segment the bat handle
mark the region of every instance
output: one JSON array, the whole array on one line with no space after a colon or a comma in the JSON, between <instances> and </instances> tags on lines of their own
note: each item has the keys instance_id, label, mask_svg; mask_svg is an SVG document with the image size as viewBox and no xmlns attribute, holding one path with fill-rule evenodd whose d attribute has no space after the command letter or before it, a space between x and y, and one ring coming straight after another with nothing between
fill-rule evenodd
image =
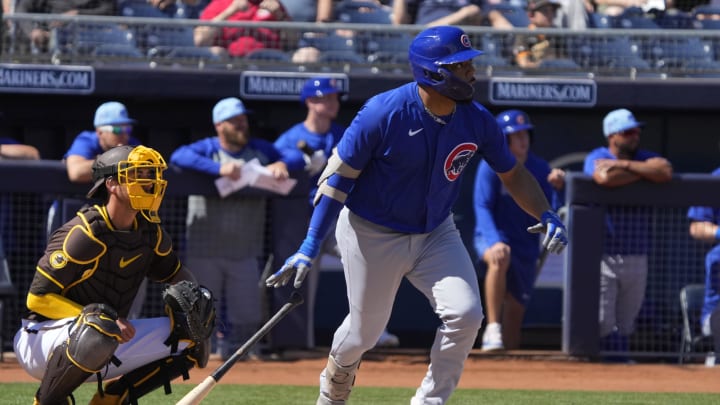
<instances>
[{"instance_id":1,"label":"bat handle","mask_svg":"<svg viewBox=\"0 0 720 405\"><path fill-rule=\"evenodd\" d=\"M299 140L296 145L296 146L302 153L306 155L311 156L313 155L314 151L307 143L307 142L303 140Z\"/></svg>"},{"instance_id":2,"label":"bat handle","mask_svg":"<svg viewBox=\"0 0 720 405\"><path fill-rule=\"evenodd\" d=\"M217 382L212 376L208 376L202 383L197 386L177 402L176 405L195 405L200 404L203 399L207 396Z\"/></svg>"}]
</instances>

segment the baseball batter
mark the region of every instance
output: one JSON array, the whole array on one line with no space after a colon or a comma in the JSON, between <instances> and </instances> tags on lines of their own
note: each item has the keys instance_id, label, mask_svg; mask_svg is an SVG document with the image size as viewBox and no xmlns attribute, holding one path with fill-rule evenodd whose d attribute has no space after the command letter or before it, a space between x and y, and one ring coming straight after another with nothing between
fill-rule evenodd
<instances>
[{"instance_id":1,"label":"baseball batter","mask_svg":"<svg viewBox=\"0 0 720 405\"><path fill-rule=\"evenodd\" d=\"M325 235L338 214L336 236L342 257L350 312L335 333L326 368L321 372L318 404L345 404L350 394L358 366L364 353L375 345L391 314L392 305L402 279L406 278L425 295L442 322L431 350L428 372L411 400L412 404L444 404L455 389L483 318L478 285L473 265L452 219L451 209L459 194L461 174L472 157L479 153L497 171L505 186L523 208L541 221L531 231L546 231L545 244L551 252L560 252L567 243L565 228L550 207L535 179L509 152L502 132L489 112L473 100L474 67L471 60L482 53L472 47L468 36L460 29L449 25L425 29L410 44L409 57L415 81L373 97L361 109L343 136L322 175L308 233L298 252L291 256L280 270L267 279L267 285L276 287L284 285L295 275L294 286L299 288L318 252Z\"/></svg>"},{"instance_id":2,"label":"baseball batter","mask_svg":"<svg viewBox=\"0 0 720 405\"><path fill-rule=\"evenodd\" d=\"M117 146L100 155L93 165L93 186L87 197L104 198L107 203L81 209L76 216L54 232L38 265L27 296L27 313L23 316L21 329L15 334L14 347L17 360L28 373L41 381L34 399L35 404L49 405L74 403L71 392L95 374L99 389L90 404L116 404L137 403L137 398L161 386L169 386L170 380L187 373L193 366L205 367L209 354L206 341L214 324L214 311L211 292L193 284L194 277L180 262L172 248L171 238L160 225L158 212L167 184L161 175L167 166L159 152L143 146ZM147 277L156 282L172 283L164 292L167 317L127 321L127 315L142 280ZM110 382L102 389L102 380L120 377Z\"/></svg>"}]
</instances>

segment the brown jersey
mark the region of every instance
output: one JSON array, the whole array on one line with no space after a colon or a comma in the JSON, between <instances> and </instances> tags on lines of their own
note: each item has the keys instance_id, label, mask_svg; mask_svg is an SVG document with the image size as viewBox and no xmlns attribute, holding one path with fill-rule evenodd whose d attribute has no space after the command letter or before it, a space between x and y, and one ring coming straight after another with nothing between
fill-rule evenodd
<instances>
[{"instance_id":1,"label":"brown jersey","mask_svg":"<svg viewBox=\"0 0 720 405\"><path fill-rule=\"evenodd\" d=\"M142 281L146 277L157 282L165 282L174 276L181 267L179 259L173 250L171 238L160 225L151 223L141 216L137 216L132 230L126 231L116 230L110 221L105 206L94 206L81 209L76 217L66 223L53 234L43 256L40 260L29 292L39 297L52 292L83 306L93 303L103 303L115 308L120 317L126 317ZM29 319L47 319L45 315L30 312Z\"/></svg>"}]
</instances>

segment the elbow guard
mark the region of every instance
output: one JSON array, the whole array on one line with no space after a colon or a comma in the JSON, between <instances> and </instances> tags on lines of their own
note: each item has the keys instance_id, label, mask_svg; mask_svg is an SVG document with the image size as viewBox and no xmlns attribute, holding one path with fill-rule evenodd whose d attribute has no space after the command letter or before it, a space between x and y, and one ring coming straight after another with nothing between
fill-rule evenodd
<instances>
[{"instance_id":1,"label":"elbow guard","mask_svg":"<svg viewBox=\"0 0 720 405\"><path fill-rule=\"evenodd\" d=\"M343 204L345 201L350 190L351 190L355 180L360 174L359 170L354 169L342 161L335 151L331 156L325 169L319 179L318 184L318 190L314 199L314 204L316 207L320 199L321 195L325 195Z\"/></svg>"}]
</instances>

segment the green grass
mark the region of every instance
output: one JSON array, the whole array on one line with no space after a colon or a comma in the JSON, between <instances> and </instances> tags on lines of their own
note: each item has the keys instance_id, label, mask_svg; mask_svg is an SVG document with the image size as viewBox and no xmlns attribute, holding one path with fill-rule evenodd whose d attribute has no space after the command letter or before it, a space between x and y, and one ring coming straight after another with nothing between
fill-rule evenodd
<instances>
[{"instance_id":1,"label":"green grass","mask_svg":"<svg viewBox=\"0 0 720 405\"><path fill-rule=\"evenodd\" d=\"M720 396L715 394L679 393L639 393L617 392L553 391L507 390L478 390L460 389L454 393L447 405L504 404L562 405L569 404L604 404L671 405L720 404ZM281 386L226 385L219 383L202 402L209 405L251 404L256 405L305 405L314 403L318 389L314 387ZM415 389L407 388L388 388L354 387L351 403L358 405L384 405L407 404ZM30 403L38 384L24 383L0 384L0 405L25 405ZM166 396L160 389L141 399L139 404L151 404L156 405L173 404L194 387L186 384L173 384L173 394ZM74 393L78 404L87 404L94 392L95 384L86 384Z\"/></svg>"}]
</instances>

